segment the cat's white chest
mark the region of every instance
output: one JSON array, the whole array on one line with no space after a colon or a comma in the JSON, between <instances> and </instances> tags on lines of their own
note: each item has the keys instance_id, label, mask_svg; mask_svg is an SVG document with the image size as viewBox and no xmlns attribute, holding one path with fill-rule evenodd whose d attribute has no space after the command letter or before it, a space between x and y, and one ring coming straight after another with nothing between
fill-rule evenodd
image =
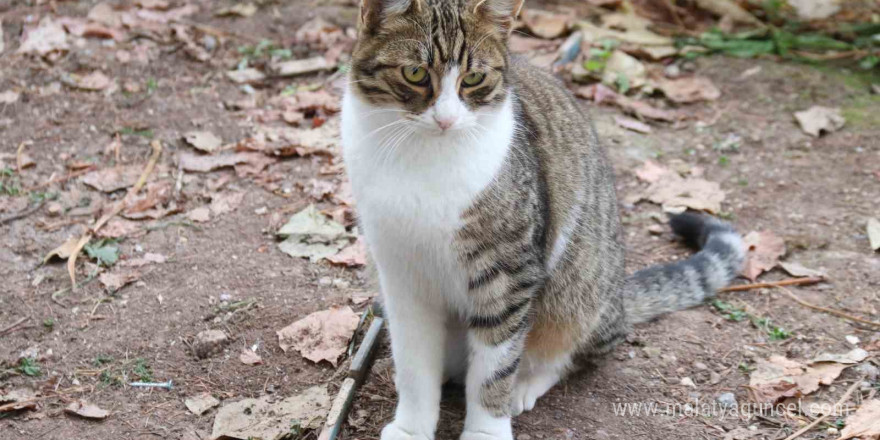
<instances>
[{"instance_id":1,"label":"cat's white chest","mask_svg":"<svg viewBox=\"0 0 880 440\"><path fill-rule=\"evenodd\" d=\"M382 112L363 102L350 92L343 100L342 135L345 161L356 200L356 209L365 239L378 267L381 281L390 277L407 280L407 284L421 286L421 291L412 293L445 298L450 306L463 305L467 279L452 247L454 234L462 226L461 215L493 180L505 159L513 135L514 123L510 102L496 115L485 123L490 124L466 136L440 136L415 132L407 136L408 130L390 126L399 116L393 112Z\"/></svg>"}]
</instances>

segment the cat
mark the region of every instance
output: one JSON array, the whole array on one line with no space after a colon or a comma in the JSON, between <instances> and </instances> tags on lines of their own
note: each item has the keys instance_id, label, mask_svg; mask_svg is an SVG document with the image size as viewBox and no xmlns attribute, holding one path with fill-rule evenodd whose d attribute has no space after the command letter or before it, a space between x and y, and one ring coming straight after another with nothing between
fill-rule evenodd
<instances>
[{"instance_id":1,"label":"cat","mask_svg":"<svg viewBox=\"0 0 880 440\"><path fill-rule=\"evenodd\" d=\"M508 39L522 0L362 0L358 33L342 113L343 154L363 235L375 266L389 327L399 400L393 421L382 429L381 440L433 439L438 421L442 384L453 378L464 381L467 409L461 440L513 439L511 417L534 408L536 400L573 369L575 357L602 355L624 339L632 325L665 313L700 304L737 275L744 257L741 238L730 225L708 216L687 213L671 218L672 229L701 250L683 262L644 269L627 278L613 173L589 119L558 79L508 54Z\"/></svg>"}]
</instances>

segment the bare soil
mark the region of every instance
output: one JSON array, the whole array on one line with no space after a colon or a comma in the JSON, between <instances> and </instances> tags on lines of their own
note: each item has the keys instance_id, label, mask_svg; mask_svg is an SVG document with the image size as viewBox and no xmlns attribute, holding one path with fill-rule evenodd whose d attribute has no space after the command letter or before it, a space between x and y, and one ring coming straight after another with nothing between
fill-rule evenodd
<instances>
[{"instance_id":1,"label":"bare soil","mask_svg":"<svg viewBox=\"0 0 880 440\"><path fill-rule=\"evenodd\" d=\"M280 191L268 191L259 178L240 178L231 170L186 175L182 191L184 211L206 204L211 197L208 180L230 179L220 193L245 192L239 208L202 224L187 223L182 213L144 223L147 227L120 242L123 261L151 252L167 256L168 262L141 267L141 280L110 294L96 280L53 301L51 294L70 285L64 262L41 263L44 255L70 237L81 235L92 216L51 215L44 207L29 216L0 226L0 329L27 317L25 324L0 337L0 366L11 371L24 351L35 347L42 375L33 378L12 372L0 376L0 393L24 386L48 391L37 410L0 415L0 437L7 439L208 439L215 410L196 417L184 407L183 398L206 390L227 401L273 393L285 397L314 384L329 383L334 391L342 377L328 363L315 364L280 349L274 332L310 313L335 305L351 305L351 296L373 291L364 269L353 270L291 258L278 250L273 231L310 198L298 188L312 179L334 180L318 173L331 159L314 156L281 160L268 169ZM612 119L620 110L586 103L616 168L621 199L642 189L632 170L648 158L669 166L700 167L728 193L723 213L740 231L769 230L786 239L787 259L827 273L830 282L790 289L805 300L880 321L880 255L871 252L865 230L866 219L880 215L880 101L868 91L879 77L834 67L711 57L693 61L694 72L710 77L722 91L721 100L685 107L696 117L673 125L654 125L650 135L620 129ZM357 10L347 1L313 3L299 0L267 5L249 18L218 18L209 13L227 2L195 1L203 11L189 19L237 34L226 39L208 63L197 62L173 45L156 44L156 56L146 65L118 63L113 46L90 39L53 64L14 54L22 25L44 15L85 16L96 1L14 2L0 7L7 51L0 55L0 90L20 89L20 101L0 107L0 149L12 158L22 141L36 164L19 175L21 187L30 187L67 173L65 164L85 160L107 168L113 161L101 152L122 129L122 163L140 166L148 159L152 138L164 141L161 179L177 179L176 159L191 148L181 141L184 131L209 130L231 143L247 136L248 116L224 109L223 103L246 95L222 75L239 59L235 47L264 38L286 43L300 25L317 14L350 27ZM782 439L799 427L796 421L782 417L753 418L615 414L614 403L712 404L721 393L733 392L740 403L747 401L748 365L773 353L805 360L823 351L848 352L847 334L869 341L879 336L866 327L805 308L769 289L719 295L723 301L742 306L790 332L792 337L778 341L749 323L728 321L709 306L678 312L641 326L612 353L579 371L540 400L535 410L514 420L518 439L716 439L735 428L754 426L761 438ZM393 414L395 397L387 348L383 347L372 376L360 391L342 439L374 439ZM690 252L667 232L653 236L648 230L661 208L648 203L621 206L629 249L629 270L684 257ZM56 94L40 92L67 73L85 72L98 68L121 83L140 84L140 92L106 94L63 88ZM848 120L844 130L816 139L801 133L791 114L815 104L842 108ZM88 206L108 204L124 194L102 194L76 178L45 189ZM448 388L438 439L455 439L464 416L461 389ZM208 329L223 329L232 340L223 352L200 361L189 348L197 332ZM174 390L144 390L121 384L139 364L148 366L157 381L174 380ZM95 422L64 415L62 408L75 399L87 399L112 413L105 421ZM858 376L850 370L811 398L833 403ZM292 83L311 84L327 76L266 83L257 93L272 97ZM249 367L238 360L240 349L258 343L263 365ZM254 304L234 312L219 310L222 305L248 300ZM823 427L801 437L806 439L837 438ZM0 206L21 206L16 197L0 194ZM720 152L717 147L737 135L737 148ZM96 266L81 262L78 277L84 280ZM777 269L761 278L769 281L788 277ZM740 74L755 66L761 71L745 79ZM681 385L686 376L697 386ZM710 384L710 372L721 378Z\"/></svg>"}]
</instances>

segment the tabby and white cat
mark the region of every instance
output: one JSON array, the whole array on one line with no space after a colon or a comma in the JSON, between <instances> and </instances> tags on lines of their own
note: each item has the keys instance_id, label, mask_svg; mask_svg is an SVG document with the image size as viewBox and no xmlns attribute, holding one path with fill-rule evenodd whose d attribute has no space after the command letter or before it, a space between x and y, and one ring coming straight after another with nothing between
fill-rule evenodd
<instances>
[{"instance_id":1,"label":"tabby and white cat","mask_svg":"<svg viewBox=\"0 0 880 440\"><path fill-rule=\"evenodd\" d=\"M351 80L343 102L342 127L345 160L357 204L360 224L377 271L389 324L399 400L394 421L382 430L381 440L434 439L443 382L458 377L466 386L467 414L461 439L512 439L511 417L534 407L536 400L572 369L574 357L603 354L624 338L633 323L643 322L662 313L697 305L733 279L743 260L742 240L728 225L708 217L688 214L672 218L673 230L703 249L687 260L667 266L647 268L627 278L612 170L588 119L575 100L554 77L510 56L506 43L522 0L362 0L359 40L353 54Z\"/></svg>"}]
</instances>

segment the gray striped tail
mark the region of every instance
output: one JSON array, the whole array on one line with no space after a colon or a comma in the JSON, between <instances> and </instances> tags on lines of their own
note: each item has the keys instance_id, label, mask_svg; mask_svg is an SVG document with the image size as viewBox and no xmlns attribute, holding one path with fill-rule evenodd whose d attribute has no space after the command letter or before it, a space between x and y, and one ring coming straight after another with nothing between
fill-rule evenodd
<instances>
[{"instance_id":1,"label":"gray striped tail","mask_svg":"<svg viewBox=\"0 0 880 440\"><path fill-rule=\"evenodd\" d=\"M717 290L726 286L740 273L745 255L745 251L742 238L729 224L707 215L688 213L672 216L670 223L672 229L688 243L701 250L685 260L670 264L650 267L636 272L626 280L624 291L626 312L630 323L634 324L648 321L660 315L702 304L706 299L714 296Z\"/></svg>"}]
</instances>

